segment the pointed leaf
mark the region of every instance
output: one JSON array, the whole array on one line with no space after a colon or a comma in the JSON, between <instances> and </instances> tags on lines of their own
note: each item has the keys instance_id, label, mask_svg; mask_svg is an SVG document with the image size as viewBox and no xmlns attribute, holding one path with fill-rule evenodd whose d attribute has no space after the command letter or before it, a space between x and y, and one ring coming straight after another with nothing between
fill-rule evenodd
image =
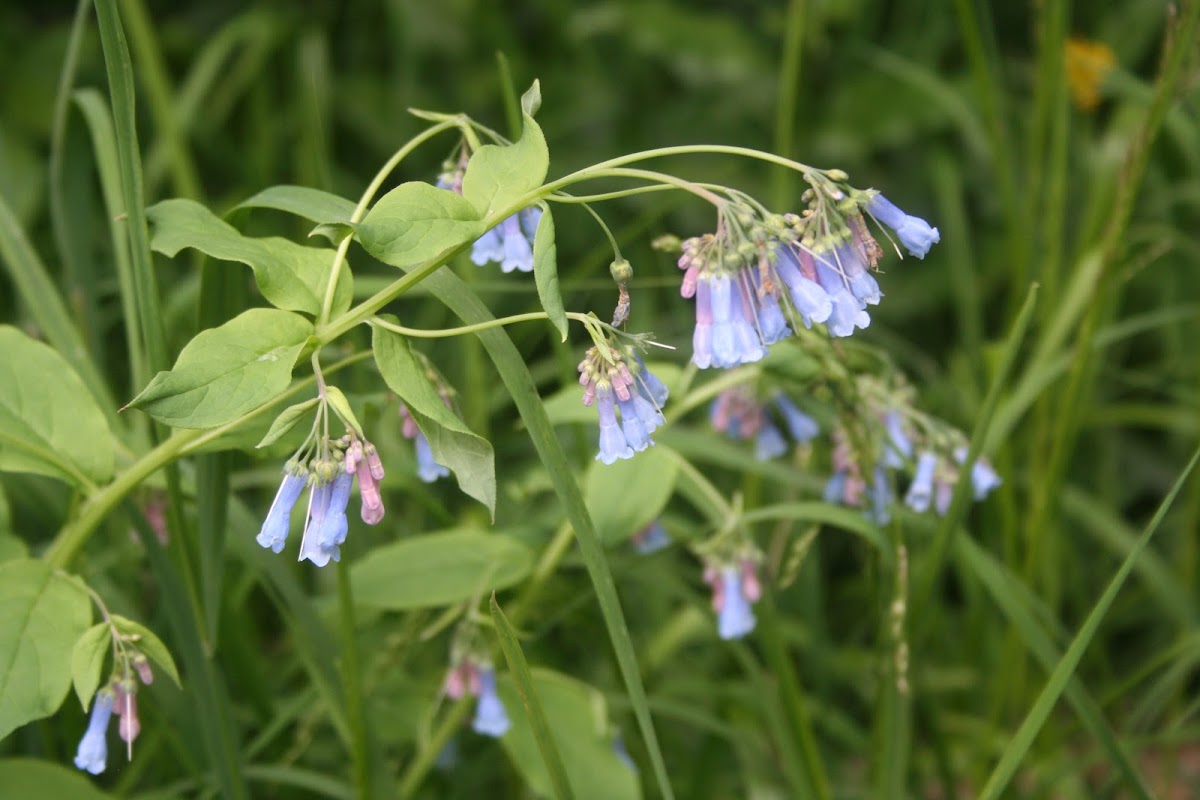
<instances>
[{"instance_id":1,"label":"pointed leaf","mask_svg":"<svg viewBox=\"0 0 1200 800\"><path fill-rule=\"evenodd\" d=\"M319 398L315 398L290 406L280 413L271 425L267 433L255 447L260 448L265 447L273 443L290 431L304 416L308 412L318 404Z\"/></svg>"},{"instance_id":2,"label":"pointed leaf","mask_svg":"<svg viewBox=\"0 0 1200 800\"><path fill-rule=\"evenodd\" d=\"M336 386L326 386L326 396L330 405L343 422L349 427L361 438L363 437L362 427L354 413L347 398Z\"/></svg>"},{"instance_id":3,"label":"pointed leaf","mask_svg":"<svg viewBox=\"0 0 1200 800\"><path fill-rule=\"evenodd\" d=\"M410 266L443 256L451 250L475 239L485 231L479 215L470 202L454 192L443 190L422 182L407 182L387 193L373 207L356 229L355 237L373 257L397 267Z\"/></svg>"},{"instance_id":4,"label":"pointed leaf","mask_svg":"<svg viewBox=\"0 0 1200 800\"><path fill-rule=\"evenodd\" d=\"M112 800L113 796L95 788L89 779L77 770L53 762L28 758L0 759L0 787L4 787L5 797L18 798L68 798L72 800Z\"/></svg>"},{"instance_id":5,"label":"pointed leaf","mask_svg":"<svg viewBox=\"0 0 1200 800\"><path fill-rule=\"evenodd\" d=\"M158 420L174 427L191 428L211 428L232 420L273 398L288 386L295 361L313 331L312 323L297 314L273 309L251 309L219 327L201 332L185 346L171 371L159 372L129 406L139 408Z\"/></svg>"},{"instance_id":6,"label":"pointed leaf","mask_svg":"<svg viewBox=\"0 0 1200 800\"><path fill-rule=\"evenodd\" d=\"M159 637L144 625L119 615L113 614L111 618L119 633L136 638L135 646L155 664L164 670L168 676L177 686L181 685L180 677L174 661L169 651Z\"/></svg>"},{"instance_id":7,"label":"pointed leaf","mask_svg":"<svg viewBox=\"0 0 1200 800\"><path fill-rule=\"evenodd\" d=\"M276 185L261 191L234 207L234 211L249 208L268 208L287 212L320 224L329 223L349 223L356 205L351 201L334 194L310 187L291 185Z\"/></svg>"},{"instance_id":8,"label":"pointed leaf","mask_svg":"<svg viewBox=\"0 0 1200 800\"><path fill-rule=\"evenodd\" d=\"M489 442L471 431L444 403L410 348L404 337L376 326L373 332L374 356L381 374L390 389L404 400L429 443L437 462L453 471L462 491L483 503L494 517L496 486L493 448Z\"/></svg>"},{"instance_id":9,"label":"pointed leaf","mask_svg":"<svg viewBox=\"0 0 1200 800\"><path fill-rule=\"evenodd\" d=\"M527 111L523 116L523 128L521 138L511 145L485 145L475 152L468 164L463 180L463 195L474 207L480 217L486 217L508 208L516 200L542 185L548 170L548 151L542 131Z\"/></svg>"},{"instance_id":10,"label":"pointed leaf","mask_svg":"<svg viewBox=\"0 0 1200 800\"><path fill-rule=\"evenodd\" d=\"M539 299L550 320L560 332L564 343L568 338L568 320L565 313L560 292L557 270L555 227L549 208L543 205L543 211L536 231L533 249L535 280Z\"/></svg>"},{"instance_id":11,"label":"pointed leaf","mask_svg":"<svg viewBox=\"0 0 1200 800\"><path fill-rule=\"evenodd\" d=\"M265 298L277 308L314 314L320 312L335 251L328 248L306 247L280 237L257 238L245 236L198 202L182 199L169 199L147 208L147 216L153 226L151 248L172 258L184 248L194 248L213 258L245 264L253 270L256 283ZM349 307L353 293L352 277L348 267L343 263L334 297L333 314L338 315Z\"/></svg>"},{"instance_id":12,"label":"pointed leaf","mask_svg":"<svg viewBox=\"0 0 1200 800\"><path fill-rule=\"evenodd\" d=\"M107 623L101 622L88 629L76 642L71 655L71 664L72 680L78 699L86 712L100 682L103 665L112 643L111 630Z\"/></svg>"},{"instance_id":13,"label":"pointed leaf","mask_svg":"<svg viewBox=\"0 0 1200 800\"><path fill-rule=\"evenodd\" d=\"M40 560L15 560L0 563L0 740L25 723L48 716L59 708L69 690L71 681L71 657L74 645L91 624L91 607L87 593L76 580L54 570Z\"/></svg>"},{"instance_id":14,"label":"pointed leaf","mask_svg":"<svg viewBox=\"0 0 1200 800\"><path fill-rule=\"evenodd\" d=\"M0 471L28 472L60 478L79 485L104 483L112 476L114 468L113 438L105 418L82 381L57 352L11 326L0 327L0 406Z\"/></svg>"}]
</instances>

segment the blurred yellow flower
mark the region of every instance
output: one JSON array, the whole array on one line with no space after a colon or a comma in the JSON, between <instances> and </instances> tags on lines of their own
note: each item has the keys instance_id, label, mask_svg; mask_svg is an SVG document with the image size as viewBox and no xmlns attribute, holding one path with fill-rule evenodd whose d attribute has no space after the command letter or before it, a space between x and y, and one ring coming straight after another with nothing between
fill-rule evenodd
<instances>
[{"instance_id":1,"label":"blurred yellow flower","mask_svg":"<svg viewBox=\"0 0 1200 800\"><path fill-rule=\"evenodd\" d=\"M1065 44L1065 66L1068 85L1075 105L1084 112L1093 110L1100 104L1099 88L1115 63L1115 56L1111 48L1104 43L1078 38L1069 38Z\"/></svg>"}]
</instances>

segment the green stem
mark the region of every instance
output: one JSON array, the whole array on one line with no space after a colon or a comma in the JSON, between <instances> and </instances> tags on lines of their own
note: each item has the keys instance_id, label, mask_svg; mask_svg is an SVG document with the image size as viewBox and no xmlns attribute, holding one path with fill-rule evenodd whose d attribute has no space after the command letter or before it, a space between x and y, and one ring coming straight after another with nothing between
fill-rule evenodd
<instances>
[{"instance_id":1,"label":"green stem","mask_svg":"<svg viewBox=\"0 0 1200 800\"><path fill-rule=\"evenodd\" d=\"M371 797L370 762L369 755L370 751L362 687L360 663L350 570L347 562L339 562L337 573L338 595L342 641L342 672L352 746L353 774L356 799L367 800Z\"/></svg>"},{"instance_id":2,"label":"green stem","mask_svg":"<svg viewBox=\"0 0 1200 800\"><path fill-rule=\"evenodd\" d=\"M358 223L365 215L367 208L384 182L404 158L426 141L446 130L454 128L461 128L461 118L452 118L434 125L411 139L397 151L379 170L360 198L349 220L351 224ZM353 237L347 235L340 243L333 260L318 322L318 328L327 323L331 312L340 270L345 260L347 252Z\"/></svg>"},{"instance_id":3,"label":"green stem","mask_svg":"<svg viewBox=\"0 0 1200 800\"><path fill-rule=\"evenodd\" d=\"M417 338L445 338L468 334L522 322L550 319L546 312L528 312L472 325L441 329L415 329L388 322L378 318L371 319L369 324L406 336ZM610 326L586 314L575 312L567 312L567 318L588 325L598 323L611 330Z\"/></svg>"}]
</instances>

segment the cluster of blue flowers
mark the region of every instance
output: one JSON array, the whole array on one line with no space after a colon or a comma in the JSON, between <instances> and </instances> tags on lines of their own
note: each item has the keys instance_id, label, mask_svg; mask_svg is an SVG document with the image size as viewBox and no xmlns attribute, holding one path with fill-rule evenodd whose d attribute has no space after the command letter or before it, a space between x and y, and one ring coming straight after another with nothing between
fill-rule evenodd
<instances>
[{"instance_id":1,"label":"cluster of blue flowers","mask_svg":"<svg viewBox=\"0 0 1200 800\"><path fill-rule=\"evenodd\" d=\"M324 454L308 462L294 457L285 467L283 480L256 539L259 544L278 553L284 549L289 534L292 511L305 486L311 487L299 557L321 566L340 559L340 547L345 541L349 528L346 513L353 484L357 477L362 502L361 517L369 525L376 525L385 516L379 484L384 475L382 463L374 446L368 441L360 441L352 435L323 445Z\"/></svg>"},{"instance_id":2,"label":"cluster of blue flowers","mask_svg":"<svg viewBox=\"0 0 1200 800\"><path fill-rule=\"evenodd\" d=\"M140 733L137 700L138 683L132 677L135 672L143 685L153 683L153 672L145 655L140 652L130 650L128 643L123 642L115 650L117 663L114 667L114 676L107 686L97 691L92 700L92 707L87 728L79 743L74 761L76 767L95 775L101 774L107 767L107 730L114 712L119 718L118 733L121 740L125 741L132 752L132 745Z\"/></svg>"},{"instance_id":3,"label":"cluster of blue flowers","mask_svg":"<svg viewBox=\"0 0 1200 800\"><path fill-rule=\"evenodd\" d=\"M512 726L504 705L497 692L495 672L490 663L468 657L463 657L453 663L444 683L444 692L449 698L457 700L468 694L477 698L475 713L471 727L478 733L495 738L502 736Z\"/></svg>"},{"instance_id":4,"label":"cluster of blue flowers","mask_svg":"<svg viewBox=\"0 0 1200 800\"><path fill-rule=\"evenodd\" d=\"M589 349L578 367L580 384L584 386L583 404L596 406L600 424L598 460L606 464L629 458L653 444L650 434L665 422L661 410L670 393L664 383L649 371L640 355L631 347L610 343L603 353L596 345ZM618 408L620 412L620 424L617 418Z\"/></svg>"},{"instance_id":5,"label":"cluster of blue flowers","mask_svg":"<svg viewBox=\"0 0 1200 800\"><path fill-rule=\"evenodd\" d=\"M883 295L872 273L883 253L857 209L841 222L838 229L817 240L811 230L813 217L789 214L761 219L743 210L741 214L723 214L720 231L684 240L678 265L684 272L681 295L696 300L696 323L693 335L693 362L700 368L737 366L761 360L770 345L790 335L788 307L805 327L824 323L831 336L844 337L870 324L867 306L878 304ZM880 194L867 194L861 207L892 229L911 254L922 258L939 238L938 230L919 218L904 214Z\"/></svg>"},{"instance_id":6,"label":"cluster of blue flowers","mask_svg":"<svg viewBox=\"0 0 1200 800\"><path fill-rule=\"evenodd\" d=\"M764 461L784 455L788 449L788 442L780 428L772 418L767 404L758 402L748 386L737 386L722 392L716 397L710 407L710 421L714 428L730 438L740 440L754 439L756 459ZM776 393L769 402L780 414L793 441L798 444L808 443L821 432L817 422L802 411L782 393Z\"/></svg>"},{"instance_id":7,"label":"cluster of blue flowers","mask_svg":"<svg viewBox=\"0 0 1200 800\"><path fill-rule=\"evenodd\" d=\"M418 476L423 482L431 483L450 474L450 470L436 461L427 437L422 432L405 404L401 403L399 407L399 411L402 421L402 433L404 437L414 442Z\"/></svg>"},{"instance_id":8,"label":"cluster of blue flowers","mask_svg":"<svg viewBox=\"0 0 1200 800\"><path fill-rule=\"evenodd\" d=\"M762 590L757 571L757 563L753 558L744 557L722 562L714 562L706 565L704 579L712 588L712 606L717 615L717 627L720 638L727 640L738 639L748 635L757 623L751 606L761 598Z\"/></svg>"}]
</instances>

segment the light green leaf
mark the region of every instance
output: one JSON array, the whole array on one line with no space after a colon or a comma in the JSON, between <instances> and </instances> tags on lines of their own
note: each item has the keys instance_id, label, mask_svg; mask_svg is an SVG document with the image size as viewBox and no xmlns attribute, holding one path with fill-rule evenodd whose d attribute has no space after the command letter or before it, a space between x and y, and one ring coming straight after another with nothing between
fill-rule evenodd
<instances>
[{"instance_id":1,"label":"light green leaf","mask_svg":"<svg viewBox=\"0 0 1200 800\"><path fill-rule=\"evenodd\" d=\"M531 671L533 685L545 711L548 725L566 768L567 775L575 800L637 800L642 797L639 777L617 756L613 746L613 733L603 695L593 687L553 671L536 669ZM554 796L553 788L530 724L525 716L511 712L520 707L519 694L510 678L499 680L499 692L510 712L512 727L500 740L511 760L534 793L540 796Z\"/></svg>"},{"instance_id":2,"label":"light green leaf","mask_svg":"<svg viewBox=\"0 0 1200 800\"><path fill-rule=\"evenodd\" d=\"M232 420L273 398L288 386L295 361L313 330L312 323L297 314L273 309L251 309L219 327L201 332L185 346L171 371L158 373L129 406L139 408L165 424L185 428L211 428Z\"/></svg>"},{"instance_id":3,"label":"light green leaf","mask_svg":"<svg viewBox=\"0 0 1200 800\"><path fill-rule=\"evenodd\" d=\"M71 669L73 685L83 709L87 710L100 682L103 665L112 643L111 629L107 623L101 622L86 630L74 645L71 657Z\"/></svg>"},{"instance_id":4,"label":"light green leaf","mask_svg":"<svg viewBox=\"0 0 1200 800\"><path fill-rule=\"evenodd\" d=\"M110 800L113 796L95 788L91 781L77 770L50 761L27 758L0 759L0 787L4 787L5 797L15 798L31 798L35 797L76 800Z\"/></svg>"},{"instance_id":5,"label":"light green leaf","mask_svg":"<svg viewBox=\"0 0 1200 800\"><path fill-rule=\"evenodd\" d=\"M526 546L506 535L469 528L463 528L411 537L387 546L376 548L351 568L355 600L364 605L394 610L403 610L450 605L515 584L529 574L533 565L533 554Z\"/></svg>"},{"instance_id":6,"label":"light green leaf","mask_svg":"<svg viewBox=\"0 0 1200 800\"><path fill-rule=\"evenodd\" d=\"M276 185L263 190L234 207L234 211L249 208L268 208L282 211L296 215L316 223L349 223L356 205L351 201L334 194L313 188L293 185Z\"/></svg>"},{"instance_id":7,"label":"light green leaf","mask_svg":"<svg viewBox=\"0 0 1200 800\"><path fill-rule=\"evenodd\" d=\"M535 116L541 105L542 99L540 88L540 81L535 79L530 88L522 95L520 104L523 113L531 117Z\"/></svg>"},{"instance_id":8,"label":"light green leaf","mask_svg":"<svg viewBox=\"0 0 1200 800\"><path fill-rule=\"evenodd\" d=\"M60 355L48 346L32 339L15 327L0 326L0 405L0 471L28 472L60 478L80 486L105 483L112 475L114 469L113 440L105 418L82 381Z\"/></svg>"},{"instance_id":9,"label":"light green leaf","mask_svg":"<svg viewBox=\"0 0 1200 800\"><path fill-rule=\"evenodd\" d=\"M153 226L151 245L155 251L173 257L184 248L194 248L216 259L245 264L253 270L256 283L266 299L278 308L315 314L320 312L335 251L328 248L305 247L282 237L257 238L245 236L196 201L170 198L147 209L147 216ZM349 308L353 293L352 277L348 267L343 263L335 293L332 313L336 316Z\"/></svg>"},{"instance_id":10,"label":"light green leaf","mask_svg":"<svg viewBox=\"0 0 1200 800\"><path fill-rule=\"evenodd\" d=\"M463 180L463 195L476 209L480 217L487 217L511 206L514 201L542 185L548 170L548 152L542 130L526 111L523 115L523 128L521 138L511 145L485 145L475 152L468 164Z\"/></svg>"},{"instance_id":11,"label":"light green leaf","mask_svg":"<svg viewBox=\"0 0 1200 800\"><path fill-rule=\"evenodd\" d=\"M0 562L28 558L28 549L23 540L11 535L4 533L0 533Z\"/></svg>"},{"instance_id":12,"label":"light green leaf","mask_svg":"<svg viewBox=\"0 0 1200 800\"><path fill-rule=\"evenodd\" d=\"M90 601L86 592L76 580L54 570L40 560L17 560L0 563L0 740L25 723L48 716L60 707L70 687L72 649L91 622Z\"/></svg>"},{"instance_id":13,"label":"light green leaf","mask_svg":"<svg viewBox=\"0 0 1200 800\"><path fill-rule=\"evenodd\" d=\"M373 332L374 356L381 374L390 389L402 398L413 414L414 419L428 440L436 461L453 471L462 491L483 503L494 517L496 489L494 453L490 443L470 430L444 403L404 337L376 326Z\"/></svg>"},{"instance_id":14,"label":"light green leaf","mask_svg":"<svg viewBox=\"0 0 1200 800\"><path fill-rule=\"evenodd\" d=\"M407 182L387 193L375 204L355 230L356 238L373 257L397 267L404 267L435 259L464 244L478 238L485 230L479 215L470 202L453 192L436 188L424 182Z\"/></svg>"},{"instance_id":15,"label":"light green leaf","mask_svg":"<svg viewBox=\"0 0 1200 800\"><path fill-rule=\"evenodd\" d=\"M168 677L178 686L182 686L179 674L172 656L159 637L144 625L119 615L113 614L111 618L119 633L126 636L135 637L135 646L155 664L164 670Z\"/></svg>"},{"instance_id":16,"label":"light green leaf","mask_svg":"<svg viewBox=\"0 0 1200 800\"><path fill-rule=\"evenodd\" d=\"M673 493L678 469L677 460L670 451L657 447L652 447L630 459L620 460L608 466L594 461L589 470L586 487L586 503L601 540L606 546L627 539L656 519Z\"/></svg>"},{"instance_id":17,"label":"light green leaf","mask_svg":"<svg viewBox=\"0 0 1200 800\"><path fill-rule=\"evenodd\" d=\"M266 434L255 447L260 448L265 447L273 443L290 431L304 416L308 412L318 404L319 399L315 397L288 407L275 418Z\"/></svg>"},{"instance_id":18,"label":"light green leaf","mask_svg":"<svg viewBox=\"0 0 1200 800\"><path fill-rule=\"evenodd\" d=\"M568 320L565 313L560 292L556 256L555 225L548 206L544 208L536 231L533 250L535 281L539 298L550 320L561 333L562 341L566 342L568 335Z\"/></svg>"},{"instance_id":19,"label":"light green leaf","mask_svg":"<svg viewBox=\"0 0 1200 800\"><path fill-rule=\"evenodd\" d=\"M335 386L326 386L326 396L330 405L343 421L347 425L361 438L363 434L362 427L358 421L345 395Z\"/></svg>"}]
</instances>

